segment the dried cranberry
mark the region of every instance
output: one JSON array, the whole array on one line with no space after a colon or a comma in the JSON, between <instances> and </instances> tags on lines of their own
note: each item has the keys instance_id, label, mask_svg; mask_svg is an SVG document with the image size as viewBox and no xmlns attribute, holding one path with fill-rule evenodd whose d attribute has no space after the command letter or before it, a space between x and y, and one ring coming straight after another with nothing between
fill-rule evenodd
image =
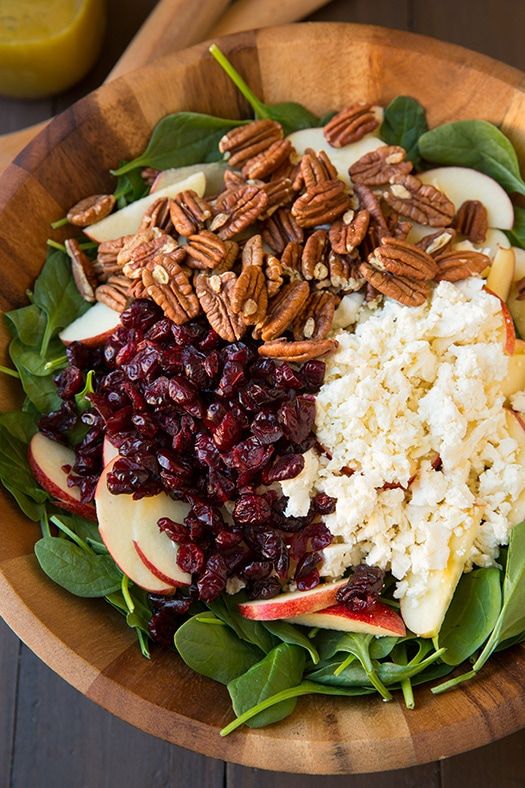
<instances>
[{"instance_id":1,"label":"dried cranberry","mask_svg":"<svg viewBox=\"0 0 525 788\"><path fill-rule=\"evenodd\" d=\"M194 403L198 397L198 392L195 386L190 382L180 377L174 377L169 381L168 388L169 397L178 405L183 406Z\"/></svg>"},{"instance_id":2,"label":"dried cranberry","mask_svg":"<svg viewBox=\"0 0 525 788\"><path fill-rule=\"evenodd\" d=\"M227 549L234 547L240 543L242 539L242 534L224 529L218 532L215 538L216 547L222 550Z\"/></svg>"},{"instance_id":3,"label":"dried cranberry","mask_svg":"<svg viewBox=\"0 0 525 788\"><path fill-rule=\"evenodd\" d=\"M144 396L147 404L154 407L158 407L164 404L168 400L169 380L166 376L161 376L146 386L144 390Z\"/></svg>"},{"instance_id":4,"label":"dried cranberry","mask_svg":"<svg viewBox=\"0 0 525 788\"><path fill-rule=\"evenodd\" d=\"M303 382L298 373L287 363L282 363L276 367L274 374L274 383L278 388L291 389L299 389L303 388Z\"/></svg>"},{"instance_id":5,"label":"dried cranberry","mask_svg":"<svg viewBox=\"0 0 525 788\"><path fill-rule=\"evenodd\" d=\"M251 425L251 433L257 438L261 444L266 445L277 442L283 435L283 431L276 414L267 410L257 413Z\"/></svg>"},{"instance_id":6,"label":"dried cranberry","mask_svg":"<svg viewBox=\"0 0 525 788\"><path fill-rule=\"evenodd\" d=\"M121 324L126 328L140 329L142 331L146 331L162 317L162 312L155 302L149 299L136 299L121 315Z\"/></svg>"},{"instance_id":7,"label":"dried cranberry","mask_svg":"<svg viewBox=\"0 0 525 788\"><path fill-rule=\"evenodd\" d=\"M152 616L148 624L148 631L153 640L166 647L172 647L174 634L181 622L182 618L189 610L191 603L191 598L174 599L160 607Z\"/></svg>"},{"instance_id":8,"label":"dried cranberry","mask_svg":"<svg viewBox=\"0 0 525 788\"><path fill-rule=\"evenodd\" d=\"M320 577L318 569L313 569L310 573L302 577L297 580L297 589L300 591L306 591L311 590L317 586L320 581Z\"/></svg>"},{"instance_id":9,"label":"dried cranberry","mask_svg":"<svg viewBox=\"0 0 525 788\"><path fill-rule=\"evenodd\" d=\"M84 385L84 375L81 369L75 366L69 366L59 373L54 379L59 397L63 399L69 399L81 391Z\"/></svg>"},{"instance_id":10,"label":"dried cranberry","mask_svg":"<svg viewBox=\"0 0 525 788\"><path fill-rule=\"evenodd\" d=\"M219 508L203 501L194 500L191 511L191 515L195 517L206 526L206 528L214 533L217 533L225 527L224 519Z\"/></svg>"},{"instance_id":11,"label":"dried cranberry","mask_svg":"<svg viewBox=\"0 0 525 788\"><path fill-rule=\"evenodd\" d=\"M259 358L250 366L250 376L255 379L258 379L270 382L273 378L276 367L276 363L272 359L266 358Z\"/></svg>"},{"instance_id":12,"label":"dried cranberry","mask_svg":"<svg viewBox=\"0 0 525 788\"><path fill-rule=\"evenodd\" d=\"M274 402L276 398L274 392L268 387L251 380L239 393L239 401L243 407L250 412L258 412L263 406Z\"/></svg>"},{"instance_id":13,"label":"dried cranberry","mask_svg":"<svg viewBox=\"0 0 525 788\"><path fill-rule=\"evenodd\" d=\"M271 517L271 508L266 498L260 495L251 494L253 495L243 495L239 497L235 504L232 516L235 522L241 525L262 525L268 522Z\"/></svg>"},{"instance_id":14,"label":"dried cranberry","mask_svg":"<svg viewBox=\"0 0 525 788\"><path fill-rule=\"evenodd\" d=\"M221 364L219 355L217 351L213 351L208 354L203 363L203 366L210 383L215 380L221 368Z\"/></svg>"},{"instance_id":15,"label":"dried cranberry","mask_svg":"<svg viewBox=\"0 0 525 788\"><path fill-rule=\"evenodd\" d=\"M211 601L219 596L224 590L226 586L227 572L227 568L224 560L222 556L218 554L214 554L207 560L205 570L199 579L197 585L198 586L200 599L205 602Z\"/></svg>"},{"instance_id":16,"label":"dried cranberry","mask_svg":"<svg viewBox=\"0 0 525 788\"><path fill-rule=\"evenodd\" d=\"M361 564L354 567L346 585L342 588L338 590L336 597L338 602L345 604L348 608L357 612L369 609L375 603L379 597L384 583L384 571L378 567Z\"/></svg>"},{"instance_id":17,"label":"dried cranberry","mask_svg":"<svg viewBox=\"0 0 525 788\"><path fill-rule=\"evenodd\" d=\"M172 446L175 451L180 452L188 452L193 443L196 427L196 422L191 416L184 414L177 421L173 420L173 428L170 432L172 435Z\"/></svg>"},{"instance_id":18,"label":"dried cranberry","mask_svg":"<svg viewBox=\"0 0 525 788\"><path fill-rule=\"evenodd\" d=\"M249 585L249 595L251 599L269 599L274 597L280 593L281 589L281 583L277 577L272 576L267 578L255 581Z\"/></svg>"},{"instance_id":19,"label":"dried cranberry","mask_svg":"<svg viewBox=\"0 0 525 788\"><path fill-rule=\"evenodd\" d=\"M318 360L310 360L303 364L301 371L301 376L304 381L307 388L312 391L317 391L323 383L326 370L326 366L325 362Z\"/></svg>"},{"instance_id":20,"label":"dried cranberry","mask_svg":"<svg viewBox=\"0 0 525 788\"><path fill-rule=\"evenodd\" d=\"M206 352L217 349L221 343L221 339L219 335L212 329L210 329L203 338L199 340L198 345L199 349L204 352Z\"/></svg>"},{"instance_id":21,"label":"dried cranberry","mask_svg":"<svg viewBox=\"0 0 525 788\"><path fill-rule=\"evenodd\" d=\"M222 396L230 396L238 390L245 378L244 365L239 361L227 360L222 371L222 375L216 392Z\"/></svg>"},{"instance_id":22,"label":"dried cranberry","mask_svg":"<svg viewBox=\"0 0 525 788\"><path fill-rule=\"evenodd\" d=\"M309 553L305 553L297 564L294 576L296 580L302 577L306 577L313 569L315 569L322 559L320 554L316 552Z\"/></svg>"},{"instance_id":23,"label":"dried cranberry","mask_svg":"<svg viewBox=\"0 0 525 788\"><path fill-rule=\"evenodd\" d=\"M158 526L160 531L164 533L173 541L180 544L185 544L191 541L190 535L188 529L183 525L174 521L167 517L163 517L158 520Z\"/></svg>"},{"instance_id":24,"label":"dried cranberry","mask_svg":"<svg viewBox=\"0 0 525 788\"><path fill-rule=\"evenodd\" d=\"M252 561L244 567L241 573L244 578L248 580L260 580L269 576L272 571L272 563L269 561Z\"/></svg>"},{"instance_id":25,"label":"dried cranberry","mask_svg":"<svg viewBox=\"0 0 525 788\"><path fill-rule=\"evenodd\" d=\"M228 451L240 438L242 431L242 426L238 419L230 412L226 412L220 422L213 429L213 440L220 451Z\"/></svg>"},{"instance_id":26,"label":"dried cranberry","mask_svg":"<svg viewBox=\"0 0 525 788\"><path fill-rule=\"evenodd\" d=\"M66 353L68 364L73 365L85 370L86 369L93 368L97 363L93 357L93 350L88 346L75 340L66 347ZM101 362L97 359L98 363Z\"/></svg>"},{"instance_id":27,"label":"dried cranberry","mask_svg":"<svg viewBox=\"0 0 525 788\"><path fill-rule=\"evenodd\" d=\"M191 345L198 341L202 337L206 330L200 325L196 323L186 323L188 324L180 325L172 324L172 335L176 343L183 346Z\"/></svg>"},{"instance_id":28,"label":"dried cranberry","mask_svg":"<svg viewBox=\"0 0 525 788\"><path fill-rule=\"evenodd\" d=\"M321 492L316 495L313 499L312 504L314 511L320 514L326 515L331 514L336 511L336 507L337 499L326 494Z\"/></svg>"},{"instance_id":29,"label":"dried cranberry","mask_svg":"<svg viewBox=\"0 0 525 788\"><path fill-rule=\"evenodd\" d=\"M310 395L299 395L294 399L283 404L279 412L279 418L283 426L285 435L294 443L300 443L305 440L314 427L315 415L315 399Z\"/></svg>"},{"instance_id":30,"label":"dried cranberry","mask_svg":"<svg viewBox=\"0 0 525 788\"><path fill-rule=\"evenodd\" d=\"M197 434L194 445L196 457L201 465L205 465L215 469L222 464L219 451L217 447L210 436L202 432Z\"/></svg>"},{"instance_id":31,"label":"dried cranberry","mask_svg":"<svg viewBox=\"0 0 525 788\"><path fill-rule=\"evenodd\" d=\"M183 368L186 378L198 388L205 388L209 382L209 377L205 368L206 356L194 348L190 346L184 348L182 355Z\"/></svg>"},{"instance_id":32,"label":"dried cranberry","mask_svg":"<svg viewBox=\"0 0 525 788\"><path fill-rule=\"evenodd\" d=\"M58 437L64 434L75 425L78 419L78 414L74 402L67 400L62 403L59 409L41 417L38 423L39 429L47 436L54 440Z\"/></svg>"},{"instance_id":33,"label":"dried cranberry","mask_svg":"<svg viewBox=\"0 0 525 788\"><path fill-rule=\"evenodd\" d=\"M170 320L166 318L162 318L162 319L153 324L147 331L145 335L146 339L153 342L164 342L170 338L171 334L171 328L172 324Z\"/></svg>"},{"instance_id":34,"label":"dried cranberry","mask_svg":"<svg viewBox=\"0 0 525 788\"><path fill-rule=\"evenodd\" d=\"M254 357L254 352L243 342L239 341L228 345L224 349L224 357L230 362L236 362L245 367Z\"/></svg>"},{"instance_id":35,"label":"dried cranberry","mask_svg":"<svg viewBox=\"0 0 525 788\"><path fill-rule=\"evenodd\" d=\"M305 461L303 454L287 454L277 457L269 468L265 469L263 476L264 483L271 484L278 481L282 481L296 477L304 468Z\"/></svg>"},{"instance_id":36,"label":"dried cranberry","mask_svg":"<svg viewBox=\"0 0 525 788\"><path fill-rule=\"evenodd\" d=\"M188 543L186 544L180 544L177 554L177 564L183 571L192 574L201 572L204 566L205 560L205 556L203 550L197 545L193 543Z\"/></svg>"},{"instance_id":37,"label":"dried cranberry","mask_svg":"<svg viewBox=\"0 0 525 788\"><path fill-rule=\"evenodd\" d=\"M217 504L221 504L233 498L236 487L235 482L226 476L226 474L214 468L210 468L208 476L207 490L209 497L213 499Z\"/></svg>"},{"instance_id":38,"label":"dried cranberry","mask_svg":"<svg viewBox=\"0 0 525 788\"><path fill-rule=\"evenodd\" d=\"M255 437L252 437L238 444L231 450L230 457L231 464L239 470L239 484L243 485L250 481L253 476L267 465L271 458L274 450L272 446L262 446Z\"/></svg>"}]
</instances>

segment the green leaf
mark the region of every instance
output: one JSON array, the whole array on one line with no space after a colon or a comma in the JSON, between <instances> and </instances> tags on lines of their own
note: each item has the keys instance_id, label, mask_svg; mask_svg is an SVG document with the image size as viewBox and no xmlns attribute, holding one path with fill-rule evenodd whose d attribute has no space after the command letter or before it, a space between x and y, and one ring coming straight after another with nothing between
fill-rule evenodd
<instances>
[{"instance_id":1,"label":"green leaf","mask_svg":"<svg viewBox=\"0 0 525 788\"><path fill-rule=\"evenodd\" d=\"M24 345L31 347L40 347L41 342L44 334L46 323L45 314L35 303L27 306L5 313L5 317L10 331L13 337L17 337Z\"/></svg>"},{"instance_id":2,"label":"green leaf","mask_svg":"<svg viewBox=\"0 0 525 788\"><path fill-rule=\"evenodd\" d=\"M353 663L339 672L335 672L340 664L340 660L333 658L318 669L308 675L309 680L332 686L355 687L364 687L378 689L372 680L369 672L361 665ZM442 657L443 650L433 652L430 656L416 664L410 663L406 665L393 662L378 662L375 666L375 671L379 680L383 685L391 687L421 673Z\"/></svg>"},{"instance_id":3,"label":"green leaf","mask_svg":"<svg viewBox=\"0 0 525 788\"><path fill-rule=\"evenodd\" d=\"M399 638L392 636L382 636L378 637L374 637L370 643L370 657L377 660L381 659L389 655L398 642Z\"/></svg>"},{"instance_id":4,"label":"green leaf","mask_svg":"<svg viewBox=\"0 0 525 788\"><path fill-rule=\"evenodd\" d=\"M320 126L321 122L319 118L303 106L295 102L285 102L274 104L265 104L256 96L231 63L216 45L211 44L209 51L242 94L254 111L256 118L262 119L267 118L279 122L283 127L285 135L301 129Z\"/></svg>"},{"instance_id":5,"label":"green leaf","mask_svg":"<svg viewBox=\"0 0 525 788\"><path fill-rule=\"evenodd\" d=\"M27 444L11 434L6 427L0 425L0 479L10 492L16 490L40 505L49 499L47 493L37 484L29 467L27 459Z\"/></svg>"},{"instance_id":6,"label":"green leaf","mask_svg":"<svg viewBox=\"0 0 525 788\"><path fill-rule=\"evenodd\" d=\"M20 382L26 396L35 407L40 414L49 412L58 409L62 402L57 393L55 384L51 376L45 377L34 375L23 365L21 358L15 349L14 354L14 363L17 364L17 369L20 376ZM12 344L18 340L12 340Z\"/></svg>"},{"instance_id":7,"label":"green leaf","mask_svg":"<svg viewBox=\"0 0 525 788\"><path fill-rule=\"evenodd\" d=\"M307 651L314 665L318 664L319 660L319 655L313 643L304 633L301 628L293 625L283 620L269 621L264 622L265 628L275 637L285 643L292 645L296 645L301 647Z\"/></svg>"},{"instance_id":8,"label":"green leaf","mask_svg":"<svg viewBox=\"0 0 525 788\"><path fill-rule=\"evenodd\" d=\"M258 649L239 639L228 627L211 625L198 620L194 615L176 631L174 639L176 649L186 664L192 669L198 673L221 683L226 684L245 672L260 660L262 652Z\"/></svg>"},{"instance_id":9,"label":"green leaf","mask_svg":"<svg viewBox=\"0 0 525 788\"><path fill-rule=\"evenodd\" d=\"M180 112L163 117L155 127L146 150L138 157L115 170L113 174L119 176L128 173L137 168L150 167L161 169L173 168L203 162L219 161L223 157L218 148L219 139L231 129L244 123L240 120L230 120L193 112Z\"/></svg>"},{"instance_id":10,"label":"green leaf","mask_svg":"<svg viewBox=\"0 0 525 788\"><path fill-rule=\"evenodd\" d=\"M58 338L53 338L49 343L46 353L43 355L38 347L31 347L23 344L19 338L14 338L11 342L9 348L10 357L18 370L23 369L26 373L36 377L49 377L58 369L54 365L51 373L48 365L50 360L61 357L61 362L60 366L65 367L67 363L67 359L64 353L64 346Z\"/></svg>"},{"instance_id":11,"label":"green leaf","mask_svg":"<svg viewBox=\"0 0 525 788\"><path fill-rule=\"evenodd\" d=\"M75 395L75 401L78 412L81 414L90 409L93 405L87 395L94 393L93 380L95 374L93 370L89 370L86 376L84 387L79 393Z\"/></svg>"},{"instance_id":12,"label":"green leaf","mask_svg":"<svg viewBox=\"0 0 525 788\"><path fill-rule=\"evenodd\" d=\"M34 416L32 414L22 411L13 411L0 414L0 427L4 427L10 435L19 441L27 445L33 436L38 430Z\"/></svg>"},{"instance_id":13,"label":"green leaf","mask_svg":"<svg viewBox=\"0 0 525 788\"><path fill-rule=\"evenodd\" d=\"M100 535L97 523L85 519L77 515L66 513L59 509L54 510L61 521L72 531L85 542L90 539L96 541L100 541Z\"/></svg>"},{"instance_id":14,"label":"green leaf","mask_svg":"<svg viewBox=\"0 0 525 788\"><path fill-rule=\"evenodd\" d=\"M260 622L250 620L242 617L238 611L238 604L247 600L246 594L242 592L235 595L224 594L212 602L208 603L208 607L212 610L214 614L231 628L239 638L258 647L265 654L269 652L277 643L264 625Z\"/></svg>"},{"instance_id":15,"label":"green leaf","mask_svg":"<svg viewBox=\"0 0 525 788\"><path fill-rule=\"evenodd\" d=\"M304 650L297 646L282 643L270 651L262 660L238 677L227 684L235 713L237 717L269 697L299 684L303 675L305 660ZM248 723L250 727L261 727L281 720L293 712L296 702L294 698L273 706L271 710L266 710L252 717Z\"/></svg>"},{"instance_id":16,"label":"green leaf","mask_svg":"<svg viewBox=\"0 0 525 788\"><path fill-rule=\"evenodd\" d=\"M447 612L438 638L439 646L447 649L441 660L452 666L459 665L471 656L488 638L494 627L501 608L501 599L500 570L494 567L478 569L462 576Z\"/></svg>"},{"instance_id":17,"label":"green leaf","mask_svg":"<svg viewBox=\"0 0 525 788\"><path fill-rule=\"evenodd\" d=\"M515 206L514 207L514 224L512 230L505 232L512 245L525 249L525 209Z\"/></svg>"},{"instance_id":18,"label":"green leaf","mask_svg":"<svg viewBox=\"0 0 525 788\"><path fill-rule=\"evenodd\" d=\"M118 209L125 207L129 204L145 196L148 192L148 186L141 176L140 170L136 169L118 176L116 188L114 194L117 201L117 205ZM127 162L122 162L123 167Z\"/></svg>"},{"instance_id":19,"label":"green leaf","mask_svg":"<svg viewBox=\"0 0 525 788\"><path fill-rule=\"evenodd\" d=\"M382 124L379 133L380 138L389 145L397 145L403 147L407 152L407 157L418 169L421 164L421 157L418 146L418 140L428 129L425 110L417 100L408 96L399 96L392 100L385 110Z\"/></svg>"},{"instance_id":20,"label":"green leaf","mask_svg":"<svg viewBox=\"0 0 525 788\"><path fill-rule=\"evenodd\" d=\"M52 537L44 537L35 544L35 553L41 568L53 581L67 590L71 593L81 597L103 597L119 589L121 584L121 574L111 557L107 555L98 555L93 552L84 550L77 545L65 538Z\"/></svg>"},{"instance_id":21,"label":"green leaf","mask_svg":"<svg viewBox=\"0 0 525 788\"><path fill-rule=\"evenodd\" d=\"M517 155L509 139L492 123L482 120L468 120L445 124L432 129L421 136L418 143L420 153L424 159L437 164L470 167L489 175L501 184L507 191L525 194L525 184L521 177Z\"/></svg>"},{"instance_id":22,"label":"green leaf","mask_svg":"<svg viewBox=\"0 0 525 788\"><path fill-rule=\"evenodd\" d=\"M369 680L385 700L391 700L391 695L378 677L375 667L370 656L370 647L373 639L373 635L367 635L360 633L343 633L327 630L318 636L318 641L320 644L319 652L324 660L339 652L344 652L354 655L360 662Z\"/></svg>"},{"instance_id":23,"label":"green leaf","mask_svg":"<svg viewBox=\"0 0 525 788\"><path fill-rule=\"evenodd\" d=\"M10 486L6 480L2 478L2 482L6 490L13 496L22 512L30 519L36 522L40 521L44 515L46 510L45 504L36 502L24 492L14 487Z\"/></svg>"}]
</instances>

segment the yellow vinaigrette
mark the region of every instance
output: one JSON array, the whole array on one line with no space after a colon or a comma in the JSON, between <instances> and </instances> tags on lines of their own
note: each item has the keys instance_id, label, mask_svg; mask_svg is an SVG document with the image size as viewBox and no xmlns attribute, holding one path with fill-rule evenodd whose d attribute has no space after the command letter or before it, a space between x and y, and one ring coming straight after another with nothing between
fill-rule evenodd
<instances>
[{"instance_id":1,"label":"yellow vinaigrette","mask_svg":"<svg viewBox=\"0 0 525 788\"><path fill-rule=\"evenodd\" d=\"M105 0L0 0L0 95L23 98L37 98L55 94L66 89L81 79L93 65L99 52L105 27Z\"/></svg>"}]
</instances>

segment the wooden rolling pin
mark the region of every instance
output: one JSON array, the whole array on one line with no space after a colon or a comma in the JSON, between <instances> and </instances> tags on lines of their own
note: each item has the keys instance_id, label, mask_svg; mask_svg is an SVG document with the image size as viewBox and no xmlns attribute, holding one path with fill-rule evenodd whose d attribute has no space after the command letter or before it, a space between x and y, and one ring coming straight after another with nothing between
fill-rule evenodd
<instances>
[{"instance_id":1,"label":"wooden rolling pin","mask_svg":"<svg viewBox=\"0 0 525 788\"><path fill-rule=\"evenodd\" d=\"M236 32L248 29L298 21L327 3L327 0L237 0L231 4L226 0L161 0L131 42L105 81L113 79L138 68L157 58L196 43L203 39ZM21 130L0 136L0 173L48 122L44 121Z\"/></svg>"}]
</instances>

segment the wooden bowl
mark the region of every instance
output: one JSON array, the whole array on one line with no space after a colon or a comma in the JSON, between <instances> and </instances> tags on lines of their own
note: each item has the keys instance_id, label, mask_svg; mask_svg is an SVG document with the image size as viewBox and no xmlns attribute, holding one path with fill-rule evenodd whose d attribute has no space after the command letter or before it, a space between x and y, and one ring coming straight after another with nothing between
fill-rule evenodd
<instances>
[{"instance_id":1,"label":"wooden bowl","mask_svg":"<svg viewBox=\"0 0 525 788\"><path fill-rule=\"evenodd\" d=\"M8 495L2 494L3 512L0 545L0 613L27 645L55 671L95 702L145 731L207 755L260 768L311 773L344 773L388 770L423 763L483 745L525 726L525 652L519 647L494 657L478 679L449 694L433 697L427 687L417 690L417 709L408 712L398 700L386 705L377 699L304 698L291 718L263 730L243 729L222 740L217 730L233 717L225 688L190 672L173 653L155 651L151 663L142 658L131 633L106 603L77 599L50 582L38 569L32 550L39 528L25 519ZM168 112L186 109L230 117L248 114L246 105L207 52L206 44L173 55L101 88L58 117L21 154L1 179L0 218L1 309L21 307L43 261L50 221L59 218L80 197L113 187L107 169L141 152L155 123ZM358 98L384 104L398 94L414 95L426 106L431 126L451 119L486 118L501 126L525 158L525 102L522 73L478 54L420 36L368 26L341 24L303 24L226 37L220 44L259 96L268 101L298 100L320 115ZM20 396L12 380L1 377L1 409L16 407ZM3 356L8 336L2 335Z\"/></svg>"}]
</instances>

